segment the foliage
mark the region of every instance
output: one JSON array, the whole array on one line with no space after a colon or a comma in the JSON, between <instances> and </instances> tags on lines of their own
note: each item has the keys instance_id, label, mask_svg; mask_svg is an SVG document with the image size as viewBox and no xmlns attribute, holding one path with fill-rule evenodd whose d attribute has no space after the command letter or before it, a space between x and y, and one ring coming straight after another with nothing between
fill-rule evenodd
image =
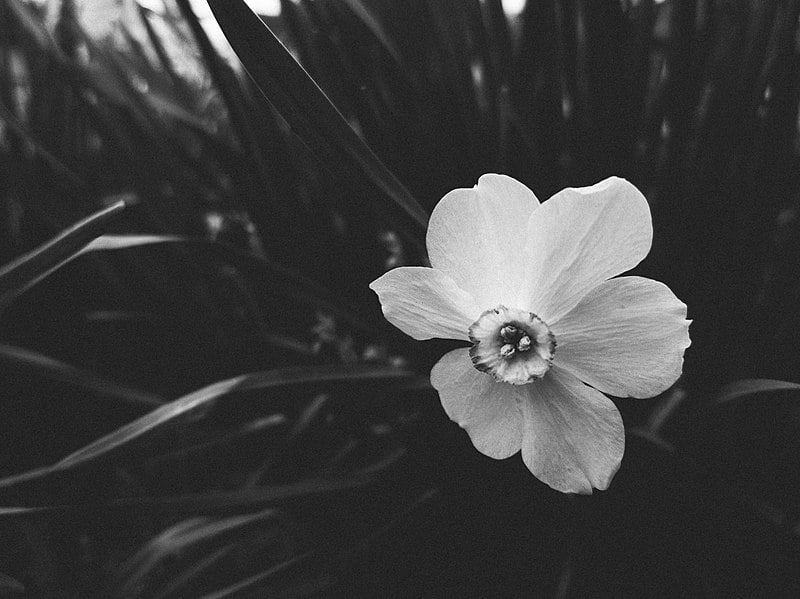
<instances>
[{"instance_id":1,"label":"foliage","mask_svg":"<svg viewBox=\"0 0 800 599\"><path fill-rule=\"evenodd\" d=\"M90 37L69 0L48 20L52 6L0 0L0 271L0 507L0 594L14 596L208 597L586 595L648 596L797 594L800 590L798 419L799 344L800 170L800 3L795 0L532 1L516 19L506 20L500 0L283 0L281 18L265 20L281 41L238 0L208 2L246 70L219 51L187 0L167 1L163 12L129 3L135 17L104 38ZM561 497L531 478L517 458L496 463L475 453L462 430L447 420L426 380L431 365L449 344L411 342L384 322L367 283L392 265L424 263L424 216L447 190L472 185L484 172L505 172L523 181L543 199L563 187L589 184L614 173L634 181L651 202L656 239L638 274L665 281L688 306L694 322L684 377L673 390L650 402L619 402L628 430L626 457L610 490L588 498Z\"/></svg>"}]
</instances>

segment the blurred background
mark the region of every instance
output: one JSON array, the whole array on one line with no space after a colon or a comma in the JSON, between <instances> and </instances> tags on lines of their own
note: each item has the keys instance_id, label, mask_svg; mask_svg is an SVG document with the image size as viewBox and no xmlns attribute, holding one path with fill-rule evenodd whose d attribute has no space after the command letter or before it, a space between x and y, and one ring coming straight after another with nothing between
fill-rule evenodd
<instances>
[{"instance_id":1,"label":"blurred background","mask_svg":"<svg viewBox=\"0 0 800 599\"><path fill-rule=\"evenodd\" d=\"M209 0L0 0L0 515L0 597L711 597L800 595L800 6L798 0ZM564 187L590 185L612 174L630 179L650 201L655 231L653 250L635 272L664 282L688 305L692 339L681 380L658 399L617 401L627 428L626 455L610 490L587 497L563 496L531 477L518 455L500 463L480 455L443 410L427 379L431 366L453 343L413 341L385 322L368 282L394 266L425 264L424 226L431 208L451 188L470 187L486 172L506 173L526 183L542 201Z\"/></svg>"}]
</instances>

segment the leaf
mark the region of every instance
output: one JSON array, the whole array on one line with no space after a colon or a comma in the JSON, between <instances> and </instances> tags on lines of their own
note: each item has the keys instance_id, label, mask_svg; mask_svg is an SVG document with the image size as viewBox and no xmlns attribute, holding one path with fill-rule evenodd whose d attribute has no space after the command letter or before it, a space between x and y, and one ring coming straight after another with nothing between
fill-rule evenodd
<instances>
[{"instance_id":1,"label":"leaf","mask_svg":"<svg viewBox=\"0 0 800 599\"><path fill-rule=\"evenodd\" d=\"M361 365L343 366L314 366L292 367L249 374L218 382L171 402L80 450L59 462L59 466L66 467L107 455L133 441L142 437L163 426L174 424L191 414L207 410L219 398L235 392L243 392L297 385L328 384L334 382L356 381L404 378L408 376L408 372L390 368Z\"/></svg>"},{"instance_id":2,"label":"leaf","mask_svg":"<svg viewBox=\"0 0 800 599\"><path fill-rule=\"evenodd\" d=\"M187 242L187 238L179 236L155 235L104 235L95 239L80 250L77 255L85 254L94 251L110 251L156 244L180 242Z\"/></svg>"},{"instance_id":3,"label":"leaf","mask_svg":"<svg viewBox=\"0 0 800 599\"><path fill-rule=\"evenodd\" d=\"M291 559L238 582L238 583L205 595L201 599L227 599L266 596L280 598L284 597L325 596L324 591L329 588L331 582L325 572L320 572L319 557L316 552L311 551Z\"/></svg>"},{"instance_id":4,"label":"leaf","mask_svg":"<svg viewBox=\"0 0 800 599\"><path fill-rule=\"evenodd\" d=\"M254 120L235 78L230 76L229 67L218 53L211 42L205 29L195 13L189 0L177 0L177 4L198 45L206 66L225 103L232 124L251 162L251 167L256 169L262 185L266 186L271 180L266 158L262 155L262 151L257 138L260 133L257 129ZM278 205L276 209L280 210L282 206Z\"/></svg>"},{"instance_id":5,"label":"leaf","mask_svg":"<svg viewBox=\"0 0 800 599\"><path fill-rule=\"evenodd\" d=\"M78 467L119 456L131 452L160 431L163 435L191 418L195 418L212 408L220 398L235 393L261 391L299 385L328 385L336 383L375 381L395 381L408 378L410 373L398 369L360 364L292 367L246 374L212 384L171 402L124 426L77 451L52 466L31 471L0 480L0 489L7 490L16 486L60 474Z\"/></svg>"},{"instance_id":6,"label":"leaf","mask_svg":"<svg viewBox=\"0 0 800 599\"><path fill-rule=\"evenodd\" d=\"M102 234L107 229L109 224L120 215L127 205L126 201L122 200L78 222L51 240L8 264L0 269L0 310L7 305L17 296L77 256L85 245Z\"/></svg>"},{"instance_id":7,"label":"leaf","mask_svg":"<svg viewBox=\"0 0 800 599\"><path fill-rule=\"evenodd\" d=\"M52 169L53 173L59 176L63 181L80 190L86 190L87 185L81 177L68 167L57 157L50 152L40 143L34 138L28 129L8 108L3 102L0 102L0 121L24 141L24 142L36 156L40 158Z\"/></svg>"},{"instance_id":8,"label":"leaf","mask_svg":"<svg viewBox=\"0 0 800 599\"><path fill-rule=\"evenodd\" d=\"M291 506L304 499L343 495L361 491L378 478L381 472L365 472L338 478L315 476L283 484L276 484L250 489L241 489L233 491L207 491L190 494L158 496L125 497L106 501L79 501L72 503L63 500L47 505L28 507L0 507L0 519L45 518L67 514L76 514L86 517L96 516L101 507L106 513L122 514L141 513L167 515L195 515L199 513L234 513L284 504ZM1 487L6 481L0 481Z\"/></svg>"},{"instance_id":9,"label":"leaf","mask_svg":"<svg viewBox=\"0 0 800 599\"><path fill-rule=\"evenodd\" d=\"M372 7L368 6L361 0L338 0L348 7L364 24L380 42L392 58L401 69L405 63L400 51L381 23L372 12Z\"/></svg>"},{"instance_id":10,"label":"leaf","mask_svg":"<svg viewBox=\"0 0 800 599\"><path fill-rule=\"evenodd\" d=\"M119 583L114 596L134 596L138 593L150 596L173 596L183 589L183 595L191 595L191 589L186 587L210 569L209 575L223 575L223 571L213 572L215 566L223 556L247 540L246 533L257 535L257 542L261 547L271 542L280 542L280 520L275 509L270 509L256 513L220 518L201 517L184 520L170 527L152 539L119 567Z\"/></svg>"},{"instance_id":11,"label":"leaf","mask_svg":"<svg viewBox=\"0 0 800 599\"><path fill-rule=\"evenodd\" d=\"M209 0L209 4L220 26L248 72L267 99L274 105L289 124L307 144L325 157L329 163L339 166L341 157L345 159L343 174L350 180L355 175L366 177L391 200L387 207L399 217L398 210L415 225L418 233L422 234L427 226L428 215L409 191L378 158L364 141L358 136L320 88L272 32L246 4L243 0Z\"/></svg>"},{"instance_id":12,"label":"leaf","mask_svg":"<svg viewBox=\"0 0 800 599\"><path fill-rule=\"evenodd\" d=\"M19 28L15 30L27 34L28 39L35 43L39 50L54 54L59 58L63 59L65 58L52 36L42 23L33 16L31 8L18 0L4 0L3 4L6 8L7 14L11 14Z\"/></svg>"},{"instance_id":13,"label":"leaf","mask_svg":"<svg viewBox=\"0 0 800 599\"><path fill-rule=\"evenodd\" d=\"M182 590L185 593L185 587L189 586L196 580L215 568L224 568L226 564L218 565L224 560L239 549L238 544L232 543L193 561L189 567L180 572L175 573L170 576L169 582L159 589L158 594L153 595L154 599L163 599L169 597L179 597Z\"/></svg>"},{"instance_id":14,"label":"leaf","mask_svg":"<svg viewBox=\"0 0 800 599\"><path fill-rule=\"evenodd\" d=\"M800 391L800 384L780 380L766 379L743 379L724 386L720 391L715 401L715 405L721 405L751 399L755 396L760 396L765 395L769 396L791 391Z\"/></svg>"},{"instance_id":15,"label":"leaf","mask_svg":"<svg viewBox=\"0 0 800 599\"><path fill-rule=\"evenodd\" d=\"M206 575L215 568L223 568L226 564L218 565L239 549L238 544L232 543L192 561L190 566L179 572L171 574L168 582L153 595L154 599L161 599L179 596L181 591L185 592L185 588L191 585L197 579ZM134 581L125 586L136 585L140 581ZM132 588L141 588L135 586Z\"/></svg>"},{"instance_id":16,"label":"leaf","mask_svg":"<svg viewBox=\"0 0 800 599\"><path fill-rule=\"evenodd\" d=\"M310 306L325 313L330 313L342 319L355 328L366 332L372 330L354 308L349 306L322 286L292 269L281 266L264 257L241 252L223 243L209 242L205 240L172 235L103 235L93 240L69 258L62 261L30 283L26 289L36 284L63 266L82 255L97 251L115 251L151 245L173 245L182 250L193 246L218 253L236 265L254 267L259 270L259 276L268 278L272 292L303 305ZM279 344L284 343L276 337L274 341Z\"/></svg>"},{"instance_id":17,"label":"leaf","mask_svg":"<svg viewBox=\"0 0 800 599\"><path fill-rule=\"evenodd\" d=\"M8 345L0 344L0 363L6 371L12 368L18 370L23 369L34 372L36 376L58 382L76 386L89 392L105 402L112 402L135 408L141 412L164 404L163 400L156 396L134 389L126 387L106 378L70 365L28 349Z\"/></svg>"},{"instance_id":18,"label":"leaf","mask_svg":"<svg viewBox=\"0 0 800 599\"><path fill-rule=\"evenodd\" d=\"M37 284L64 266L82 255L95 251L109 251L136 247L153 244L186 241L186 239L178 236L152 235L101 235L86 244L83 238L90 236L90 232L82 231L79 235L56 247L49 247L60 241L59 237L18 259L0 270L0 288L2 288L3 276L8 272L10 286L19 281L22 286L4 293L0 290L0 311L7 306L19 295ZM111 207L124 206L125 202L121 201ZM98 228L103 225L92 223L93 227ZM80 245L84 245L79 249L74 249ZM19 266L19 272L14 271ZM42 256L37 255L41 250Z\"/></svg>"}]
</instances>

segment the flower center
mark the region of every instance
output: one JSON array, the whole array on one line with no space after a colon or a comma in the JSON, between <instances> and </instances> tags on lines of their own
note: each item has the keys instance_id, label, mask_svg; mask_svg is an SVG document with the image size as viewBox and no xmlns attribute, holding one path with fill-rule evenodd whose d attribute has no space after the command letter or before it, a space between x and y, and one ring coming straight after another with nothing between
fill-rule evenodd
<instances>
[{"instance_id":1,"label":"flower center","mask_svg":"<svg viewBox=\"0 0 800 599\"><path fill-rule=\"evenodd\" d=\"M533 313L500 305L498 307L484 312L477 321L470 326L469 336L473 344L469 351L474 367L482 372L492 374L497 381L520 385L542 378L551 366L556 347L555 338L546 323Z\"/></svg>"}]
</instances>

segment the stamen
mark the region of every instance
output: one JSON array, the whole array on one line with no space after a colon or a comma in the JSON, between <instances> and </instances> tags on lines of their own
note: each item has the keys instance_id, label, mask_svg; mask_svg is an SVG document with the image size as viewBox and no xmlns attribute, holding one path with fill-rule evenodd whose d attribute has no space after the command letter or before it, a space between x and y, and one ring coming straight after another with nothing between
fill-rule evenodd
<instances>
[{"instance_id":1,"label":"stamen","mask_svg":"<svg viewBox=\"0 0 800 599\"><path fill-rule=\"evenodd\" d=\"M513 325L507 324L501 328L500 333L503 340L507 343L514 343L519 335L519 329Z\"/></svg>"},{"instance_id":2,"label":"stamen","mask_svg":"<svg viewBox=\"0 0 800 599\"><path fill-rule=\"evenodd\" d=\"M504 358L508 358L512 356L515 352L515 347L511 344L506 344L501 347L500 351L500 355Z\"/></svg>"},{"instance_id":3,"label":"stamen","mask_svg":"<svg viewBox=\"0 0 800 599\"><path fill-rule=\"evenodd\" d=\"M529 336L525 335L518 340L517 345L517 349L520 351L527 351L530 349L532 342Z\"/></svg>"}]
</instances>

